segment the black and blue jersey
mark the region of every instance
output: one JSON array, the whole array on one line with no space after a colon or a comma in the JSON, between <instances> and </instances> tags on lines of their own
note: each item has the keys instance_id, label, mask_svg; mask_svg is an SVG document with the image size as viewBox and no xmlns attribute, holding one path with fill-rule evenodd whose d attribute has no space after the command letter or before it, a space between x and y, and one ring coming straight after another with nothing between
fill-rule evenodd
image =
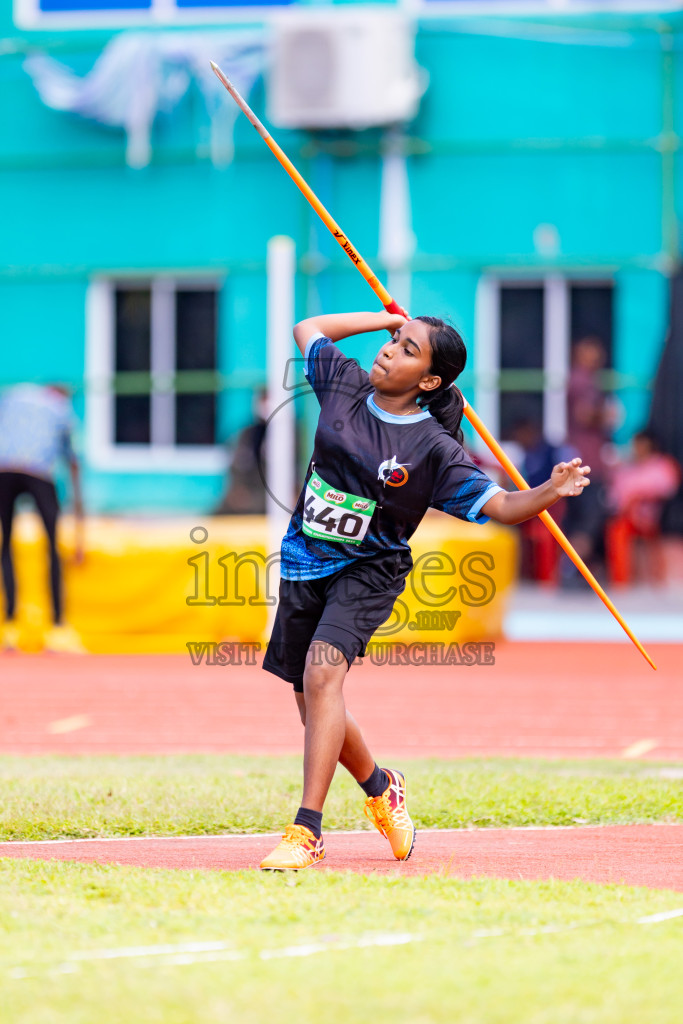
<instances>
[{"instance_id":1,"label":"black and blue jersey","mask_svg":"<svg viewBox=\"0 0 683 1024\"><path fill-rule=\"evenodd\" d=\"M381 554L396 552L403 572L413 566L408 542L430 506L464 520L480 523L488 521L481 513L482 506L501 488L471 461L462 447L427 410L407 416L397 416L379 408L373 398L374 389L366 373L355 360L345 357L331 340L316 333L306 346L304 372L321 405L312 458L281 549L281 577L286 580L318 579Z\"/></svg>"}]
</instances>

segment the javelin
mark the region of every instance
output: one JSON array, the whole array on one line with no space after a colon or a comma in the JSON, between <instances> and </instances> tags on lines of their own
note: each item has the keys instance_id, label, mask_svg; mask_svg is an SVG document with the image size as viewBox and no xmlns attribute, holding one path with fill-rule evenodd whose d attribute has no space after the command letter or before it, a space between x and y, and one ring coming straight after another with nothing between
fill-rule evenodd
<instances>
[{"instance_id":1,"label":"javelin","mask_svg":"<svg viewBox=\"0 0 683 1024\"><path fill-rule=\"evenodd\" d=\"M369 266L314 193L294 165L275 141L234 86L215 63L210 61L213 71L279 162L292 179L378 297L388 312L402 314L401 308L374 274ZM656 665L618 611L609 597L550 515L547 510L542 510L539 517L586 580L611 613L652 668L656 670ZM495 456L507 474L519 489L530 489L523 477L469 404L465 403L464 414L472 426Z\"/></svg>"}]
</instances>

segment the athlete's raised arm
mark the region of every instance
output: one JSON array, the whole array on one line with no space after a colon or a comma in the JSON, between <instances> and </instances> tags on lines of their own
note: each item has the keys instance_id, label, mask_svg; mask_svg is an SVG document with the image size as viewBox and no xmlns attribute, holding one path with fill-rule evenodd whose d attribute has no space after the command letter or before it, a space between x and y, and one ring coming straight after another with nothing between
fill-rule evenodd
<instances>
[{"instance_id":1,"label":"athlete's raised arm","mask_svg":"<svg viewBox=\"0 0 683 1024\"><path fill-rule=\"evenodd\" d=\"M505 525L514 525L530 519L563 497L578 496L590 482L588 478L590 467L581 465L581 459L577 457L569 462L561 462L554 467L550 479L545 483L533 489L510 492L500 491L491 497L481 510L483 514Z\"/></svg>"},{"instance_id":2,"label":"athlete's raised arm","mask_svg":"<svg viewBox=\"0 0 683 1024\"><path fill-rule=\"evenodd\" d=\"M318 332L336 342L350 336L373 331L386 330L392 333L406 323L406 317L381 311L382 312L355 312L335 314L325 314L305 319L296 324L293 332L295 341L300 351L304 353L308 342L312 335Z\"/></svg>"}]
</instances>

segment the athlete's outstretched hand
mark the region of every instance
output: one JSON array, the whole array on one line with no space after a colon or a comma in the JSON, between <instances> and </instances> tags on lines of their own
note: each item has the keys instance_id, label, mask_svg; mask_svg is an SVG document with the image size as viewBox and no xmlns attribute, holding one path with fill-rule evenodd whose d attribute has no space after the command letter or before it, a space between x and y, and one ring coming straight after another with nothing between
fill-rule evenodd
<instances>
[{"instance_id":1,"label":"athlete's outstretched hand","mask_svg":"<svg viewBox=\"0 0 683 1024\"><path fill-rule=\"evenodd\" d=\"M569 462L561 462L554 467L551 476L551 482L560 497L575 496L580 495L585 487L591 483L588 477L590 473L590 467L581 465L581 458L577 457Z\"/></svg>"},{"instance_id":2,"label":"athlete's outstretched hand","mask_svg":"<svg viewBox=\"0 0 683 1024\"><path fill-rule=\"evenodd\" d=\"M582 491L590 482L588 478L590 467L581 465L581 459L577 457L568 462L561 462L554 467L549 480L535 488L509 492L501 490L492 496L482 509L483 514L506 525L513 525L526 521L556 503L560 498L580 495Z\"/></svg>"}]
</instances>

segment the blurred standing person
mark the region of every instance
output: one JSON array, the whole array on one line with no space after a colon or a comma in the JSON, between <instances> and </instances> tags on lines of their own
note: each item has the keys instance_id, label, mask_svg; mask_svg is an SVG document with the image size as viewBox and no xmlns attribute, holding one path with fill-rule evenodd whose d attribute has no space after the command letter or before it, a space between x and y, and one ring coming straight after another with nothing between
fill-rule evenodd
<instances>
[{"instance_id":1,"label":"blurred standing person","mask_svg":"<svg viewBox=\"0 0 683 1024\"><path fill-rule=\"evenodd\" d=\"M608 472L604 449L610 438L610 429L613 419L613 407L600 382L600 371L605 367L606 355L602 341L596 336L589 335L578 340L572 348L572 363L567 392L567 443L575 453L580 451L583 461L591 467L591 481L590 496L587 502L573 503L566 509L565 532L581 558L594 569L595 561L604 557L604 534L607 512L607 482ZM570 584L582 581L580 576L569 560L563 562L563 582Z\"/></svg>"},{"instance_id":2,"label":"blurred standing person","mask_svg":"<svg viewBox=\"0 0 683 1024\"><path fill-rule=\"evenodd\" d=\"M531 489L538 486L548 478L555 464L572 458L576 453L566 445L554 446L544 438L541 427L534 420L527 418L518 421L513 427L512 438L524 454L519 469ZM521 544L521 562L520 569L522 578L554 585L559 582L560 550L554 538L537 516L520 524ZM562 505L558 504L547 510L556 522L561 522L564 510Z\"/></svg>"},{"instance_id":3,"label":"blurred standing person","mask_svg":"<svg viewBox=\"0 0 683 1024\"><path fill-rule=\"evenodd\" d=\"M31 496L44 525L49 545L49 573L53 623L45 638L45 648L52 651L77 653L83 651L78 635L63 622L62 570L56 542L57 523L59 508L54 479L55 470L60 457L67 461L70 469L74 511L77 524L76 558L79 562L83 556L81 535L83 512L81 496L79 465L72 446L72 409L68 391L64 387L21 384L8 389L0 398L0 524L2 528L2 548L1 557L6 617L2 638L5 649L16 649L19 632L15 618L16 608L16 588L11 546L11 537L17 497L26 493Z\"/></svg>"},{"instance_id":4,"label":"blurred standing person","mask_svg":"<svg viewBox=\"0 0 683 1024\"><path fill-rule=\"evenodd\" d=\"M633 579L633 540L642 540L650 545L649 574L653 581L661 583L665 577L665 568L659 543L662 514L665 502L674 496L681 482L681 468L673 457L662 452L658 439L651 431L641 430L632 438L632 458L617 467L610 489L610 503L612 515L607 525L606 544L611 581L616 584L627 584Z\"/></svg>"},{"instance_id":5,"label":"blurred standing person","mask_svg":"<svg viewBox=\"0 0 683 1024\"><path fill-rule=\"evenodd\" d=\"M514 426L512 432L512 439L519 445L523 452L523 460L520 468L523 476L531 488L538 486L549 477L548 466L551 473L553 467L557 462L565 460L574 456L573 449L570 455L566 445L555 446L546 440L539 425L533 420L529 418L518 421Z\"/></svg>"},{"instance_id":6,"label":"blurred standing person","mask_svg":"<svg viewBox=\"0 0 683 1024\"><path fill-rule=\"evenodd\" d=\"M264 514L266 510L266 492L264 476L264 447L269 411L267 391L261 388L254 396L253 409L254 415L253 422L240 431L235 442L231 447L229 459L229 484L219 504L214 510L215 515L232 514L236 515L255 514Z\"/></svg>"}]
</instances>

